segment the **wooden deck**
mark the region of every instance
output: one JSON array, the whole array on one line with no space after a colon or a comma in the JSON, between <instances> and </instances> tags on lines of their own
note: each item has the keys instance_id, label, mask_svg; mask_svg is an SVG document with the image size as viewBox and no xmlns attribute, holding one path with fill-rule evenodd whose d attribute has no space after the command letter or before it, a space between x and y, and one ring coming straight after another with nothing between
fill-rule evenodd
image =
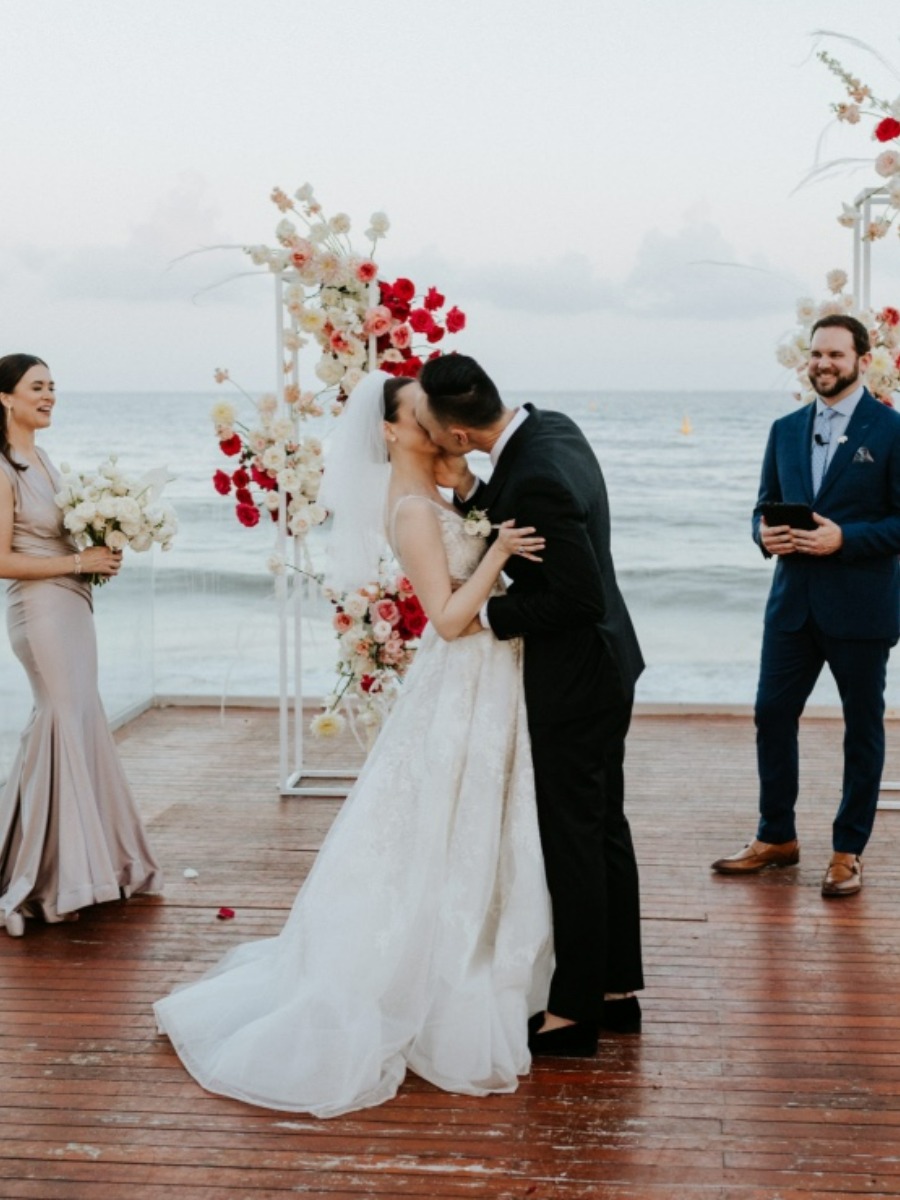
<instances>
[{"instance_id":1,"label":"wooden deck","mask_svg":"<svg viewBox=\"0 0 900 1200\"><path fill-rule=\"evenodd\" d=\"M150 1003L241 940L276 933L340 801L278 799L274 791L275 715L255 710L162 709L151 711L118 734L123 756L169 879L166 895L90 909L77 925L31 928L22 941L0 936L0 1200L283 1200L287 1197L448 1197L517 1200L794 1200L798 1197L900 1196L900 811L879 814L861 897L828 902L818 894L839 784L841 724L829 719L805 723L801 866L772 876L738 881L711 876L707 863L745 841L754 826L755 784L752 730L748 718L639 716L629 743L630 808L642 870L647 970L644 1034L607 1038L596 1061L542 1061L514 1095L477 1099L447 1095L411 1076L395 1102L330 1122L257 1109L206 1094L188 1077L153 1023ZM889 730L888 777L900 778L900 722ZM232 922L215 919L222 904L237 910Z\"/></svg>"}]
</instances>

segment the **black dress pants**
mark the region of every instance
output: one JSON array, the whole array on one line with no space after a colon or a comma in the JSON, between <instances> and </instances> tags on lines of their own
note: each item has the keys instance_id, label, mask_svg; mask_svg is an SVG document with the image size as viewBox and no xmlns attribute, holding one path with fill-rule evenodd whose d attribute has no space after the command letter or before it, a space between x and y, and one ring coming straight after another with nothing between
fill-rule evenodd
<instances>
[{"instance_id":1,"label":"black dress pants","mask_svg":"<svg viewBox=\"0 0 900 1200\"><path fill-rule=\"evenodd\" d=\"M574 1020L591 1021L599 1019L604 992L626 992L643 988L638 873L630 829L624 810L624 753L633 704L633 690L623 688L613 661L604 653L602 672L577 718L530 723L540 831L553 913L556 964L548 1005L549 1012Z\"/></svg>"}]
</instances>

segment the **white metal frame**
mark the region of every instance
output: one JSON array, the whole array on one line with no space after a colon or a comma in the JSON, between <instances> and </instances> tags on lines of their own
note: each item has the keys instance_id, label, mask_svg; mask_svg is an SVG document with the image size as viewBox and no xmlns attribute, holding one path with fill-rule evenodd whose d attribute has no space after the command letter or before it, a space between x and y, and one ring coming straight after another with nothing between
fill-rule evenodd
<instances>
[{"instance_id":1,"label":"white metal frame","mask_svg":"<svg viewBox=\"0 0 900 1200\"><path fill-rule=\"evenodd\" d=\"M302 611L301 598L306 576L299 573L305 568L302 539L288 536L286 496L280 491L277 527L277 552L286 565L285 571L275 577L279 627L279 791L282 796L346 797L350 788L333 781L357 779L359 772L356 768L311 769L304 766L303 694L302 689ZM295 422L295 431L299 436L299 420L286 401L285 382L289 373L291 383L299 388L299 366L297 350L291 351L290 370L286 368L284 337L284 286L282 272L275 271L275 297L277 396L282 411ZM368 365L370 370L376 366L376 340L373 335L368 342ZM377 303L378 285L373 281L369 290L370 304ZM331 784L303 783L304 780L331 780Z\"/></svg>"},{"instance_id":2,"label":"white metal frame","mask_svg":"<svg viewBox=\"0 0 900 1200\"><path fill-rule=\"evenodd\" d=\"M866 190L857 196L855 203L859 216L853 230L853 294L857 309L862 310L871 306L872 241L864 238L865 232L872 220L872 211L874 207L885 207L889 202L887 196ZM889 810L900 811L900 799L879 799L877 806L879 810ZM889 781L882 780L880 792L900 793L900 781Z\"/></svg>"}]
</instances>

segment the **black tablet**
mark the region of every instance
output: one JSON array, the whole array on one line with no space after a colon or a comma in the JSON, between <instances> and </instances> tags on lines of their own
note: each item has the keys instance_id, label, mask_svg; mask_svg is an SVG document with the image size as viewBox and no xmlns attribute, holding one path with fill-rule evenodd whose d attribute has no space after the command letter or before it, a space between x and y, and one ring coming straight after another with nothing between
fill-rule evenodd
<instances>
[{"instance_id":1,"label":"black tablet","mask_svg":"<svg viewBox=\"0 0 900 1200\"><path fill-rule=\"evenodd\" d=\"M795 529L814 530L816 526L810 506L802 503L774 502L765 502L760 505L760 511L769 527L788 526Z\"/></svg>"}]
</instances>

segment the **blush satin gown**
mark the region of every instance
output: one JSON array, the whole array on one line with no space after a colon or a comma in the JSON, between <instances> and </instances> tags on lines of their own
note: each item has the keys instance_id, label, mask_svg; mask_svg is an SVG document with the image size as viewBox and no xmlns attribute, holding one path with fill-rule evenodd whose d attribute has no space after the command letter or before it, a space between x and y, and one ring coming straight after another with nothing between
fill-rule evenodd
<instances>
[{"instance_id":1,"label":"blush satin gown","mask_svg":"<svg viewBox=\"0 0 900 1200\"><path fill-rule=\"evenodd\" d=\"M15 911L53 923L83 907L140 892L161 891L162 880L117 753L98 692L97 653L90 583L72 575L43 580L12 580L7 589L7 622L12 648L27 673L35 702L0 800L0 922ZM12 550L37 557L67 555L76 549L62 523L63 514L53 499L61 481L49 459L39 450L43 466L17 471L0 455L0 468L12 482L15 508Z\"/></svg>"}]
</instances>

